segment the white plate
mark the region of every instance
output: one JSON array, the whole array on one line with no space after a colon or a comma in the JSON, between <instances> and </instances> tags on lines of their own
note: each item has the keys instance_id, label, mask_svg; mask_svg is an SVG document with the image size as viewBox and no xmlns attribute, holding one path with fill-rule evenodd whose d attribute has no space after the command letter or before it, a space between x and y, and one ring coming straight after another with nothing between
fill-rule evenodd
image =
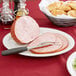
<instances>
[{"instance_id":1,"label":"white plate","mask_svg":"<svg viewBox=\"0 0 76 76\"><path fill-rule=\"evenodd\" d=\"M18 54L26 56L39 57L43 57L54 56L59 55L65 53L69 51L73 48L75 43L73 38L69 35L66 33L55 29L45 28L40 28L40 32L41 34L46 32L50 32L57 33L64 35L68 40L69 42L69 46L65 49L62 51L54 53L44 54L34 54L29 51L26 51L21 53ZM3 40L3 43L6 48L9 49L22 46L26 46L24 45L20 45L15 42L11 37L10 33L6 35Z\"/></svg>"},{"instance_id":2,"label":"white plate","mask_svg":"<svg viewBox=\"0 0 76 76\"><path fill-rule=\"evenodd\" d=\"M76 52L75 52L73 53L72 53L69 57L67 61L67 68L69 72L71 75L72 76L76 76L76 70L74 70L72 65L74 60L76 57Z\"/></svg>"}]
</instances>

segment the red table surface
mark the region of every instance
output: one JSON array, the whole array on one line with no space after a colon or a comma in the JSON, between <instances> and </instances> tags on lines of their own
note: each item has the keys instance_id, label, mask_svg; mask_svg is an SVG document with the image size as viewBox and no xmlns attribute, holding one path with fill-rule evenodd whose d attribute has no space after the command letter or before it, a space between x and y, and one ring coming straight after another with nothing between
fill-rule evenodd
<instances>
[{"instance_id":1,"label":"red table surface","mask_svg":"<svg viewBox=\"0 0 76 76\"><path fill-rule=\"evenodd\" d=\"M75 50L76 52L75 48L76 50L76 44L75 47L73 49L66 53L61 55L57 56L42 58L38 58L23 56L16 54L18 55L3 56L0 55L0 76L70 76L70 75L67 70L66 65L67 60L70 54L71 55ZM76 26L68 27L59 27L55 25L52 24L47 18L39 9L38 5L40 1L41 0L31 0L33 1L28 1L27 3L27 7L30 11L30 14L29 15L33 17L38 23L40 27L46 27L53 28L64 31L65 32L71 35L75 40L76 43ZM7 27L11 27L11 25L7 26L9 25L5 26L4 24L4 26L0 24L0 53L1 55L1 51L5 50L6 48L3 46L2 41L3 37L9 32L10 32L10 29L7 30L3 28Z\"/></svg>"}]
</instances>

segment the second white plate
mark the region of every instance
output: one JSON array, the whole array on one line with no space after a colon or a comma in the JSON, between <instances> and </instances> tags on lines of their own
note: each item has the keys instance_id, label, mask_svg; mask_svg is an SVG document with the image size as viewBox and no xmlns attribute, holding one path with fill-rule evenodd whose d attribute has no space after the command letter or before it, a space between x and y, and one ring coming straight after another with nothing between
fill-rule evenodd
<instances>
[{"instance_id":1,"label":"second white plate","mask_svg":"<svg viewBox=\"0 0 76 76\"><path fill-rule=\"evenodd\" d=\"M72 53L69 57L67 61L67 67L68 71L71 75L72 76L76 76L76 71L73 67L72 64L73 66L74 59L76 59L76 52Z\"/></svg>"},{"instance_id":2,"label":"second white plate","mask_svg":"<svg viewBox=\"0 0 76 76\"><path fill-rule=\"evenodd\" d=\"M75 44L74 40L70 35L66 33L55 29L45 28L40 28L40 32L41 34L46 32L50 32L57 33L64 35L68 40L69 42L69 46L65 49L59 52L46 54L34 54L29 51L27 51L19 53L21 55L27 56L38 57L43 57L54 56L59 55L65 53L69 51L73 48ZM27 46L25 45L20 45L15 42L12 38L10 33L8 33L3 39L3 45L8 49L14 48L22 46Z\"/></svg>"}]
</instances>

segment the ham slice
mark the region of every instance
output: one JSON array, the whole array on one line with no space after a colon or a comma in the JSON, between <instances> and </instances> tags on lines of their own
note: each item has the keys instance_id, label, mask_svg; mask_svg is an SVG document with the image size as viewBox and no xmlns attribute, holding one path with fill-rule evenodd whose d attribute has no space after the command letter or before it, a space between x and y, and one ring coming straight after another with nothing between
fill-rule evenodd
<instances>
[{"instance_id":1,"label":"ham slice","mask_svg":"<svg viewBox=\"0 0 76 76\"><path fill-rule=\"evenodd\" d=\"M56 34L49 32L47 32L41 35L28 45L28 47L36 46L40 44L41 43L45 43L49 42L54 43L52 45L45 47L37 48L30 50L32 52L38 54L43 54L55 52L59 50L63 45L61 39L58 37L54 35Z\"/></svg>"},{"instance_id":2,"label":"ham slice","mask_svg":"<svg viewBox=\"0 0 76 76\"><path fill-rule=\"evenodd\" d=\"M45 33L41 35L28 45L30 47L39 45L41 43L47 42L45 43L50 42L55 42L51 45L46 47L37 48L30 50L32 53L39 54L43 54L52 53L60 51L64 49L68 46L68 41L63 35L59 34L57 34L48 32L46 33Z\"/></svg>"},{"instance_id":3,"label":"ham slice","mask_svg":"<svg viewBox=\"0 0 76 76\"><path fill-rule=\"evenodd\" d=\"M28 16L24 16L22 17L21 17L14 22L11 28L11 35L12 37L17 43L22 44L28 43L35 39L35 38L39 36L40 32L39 25L37 23L32 17Z\"/></svg>"},{"instance_id":4,"label":"ham slice","mask_svg":"<svg viewBox=\"0 0 76 76\"><path fill-rule=\"evenodd\" d=\"M55 42L56 38L54 34L50 32L47 32L42 34L38 37L32 42L27 46L30 47L31 47L39 45L40 43L49 42Z\"/></svg>"},{"instance_id":5,"label":"ham slice","mask_svg":"<svg viewBox=\"0 0 76 76\"><path fill-rule=\"evenodd\" d=\"M63 45L61 49L60 47L60 50L64 50L69 44L69 42L67 38L60 34L57 33L54 35L60 38Z\"/></svg>"}]
</instances>

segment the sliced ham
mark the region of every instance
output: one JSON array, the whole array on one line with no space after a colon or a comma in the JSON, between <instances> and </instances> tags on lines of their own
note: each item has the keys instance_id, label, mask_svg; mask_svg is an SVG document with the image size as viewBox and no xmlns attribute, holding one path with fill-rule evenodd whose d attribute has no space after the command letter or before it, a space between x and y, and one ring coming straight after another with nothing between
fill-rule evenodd
<instances>
[{"instance_id":1,"label":"sliced ham","mask_svg":"<svg viewBox=\"0 0 76 76\"><path fill-rule=\"evenodd\" d=\"M46 33L45 33L41 35L28 45L28 47L36 46L40 44L40 43L44 43L45 41L45 43L49 42L54 43L52 45L45 47L37 48L30 50L32 53L40 54L44 54L56 52L60 50L63 46L63 44L61 38L56 35L58 34L55 35L54 33L48 32Z\"/></svg>"},{"instance_id":2,"label":"sliced ham","mask_svg":"<svg viewBox=\"0 0 76 76\"><path fill-rule=\"evenodd\" d=\"M14 40L18 43L23 44L28 43L35 39L35 38L39 36L40 31L39 26L37 23L32 17L28 16L24 16L22 17L21 17L14 22L11 28L11 35Z\"/></svg>"},{"instance_id":3,"label":"sliced ham","mask_svg":"<svg viewBox=\"0 0 76 76\"><path fill-rule=\"evenodd\" d=\"M50 32L47 32L42 34L29 44L28 47L36 46L40 44L40 43L51 42L55 42L56 38L54 34Z\"/></svg>"},{"instance_id":4,"label":"sliced ham","mask_svg":"<svg viewBox=\"0 0 76 76\"><path fill-rule=\"evenodd\" d=\"M60 50L64 50L69 44L69 43L68 39L64 36L60 34L57 33L54 35L60 38L63 45L61 49L60 47Z\"/></svg>"}]
</instances>

